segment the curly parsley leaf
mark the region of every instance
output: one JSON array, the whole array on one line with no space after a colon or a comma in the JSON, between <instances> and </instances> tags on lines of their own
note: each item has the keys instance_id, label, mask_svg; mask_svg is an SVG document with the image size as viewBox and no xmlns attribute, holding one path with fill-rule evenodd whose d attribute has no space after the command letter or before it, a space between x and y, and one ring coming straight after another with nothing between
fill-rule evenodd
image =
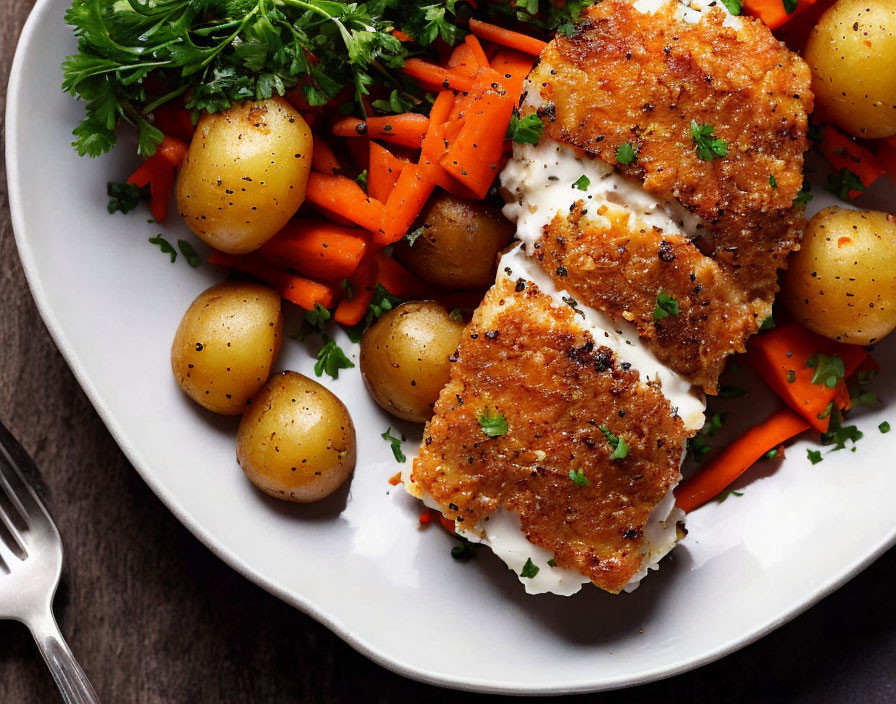
<instances>
[{"instance_id":1,"label":"curly parsley leaf","mask_svg":"<svg viewBox=\"0 0 896 704\"><path fill-rule=\"evenodd\" d=\"M335 341L324 336L324 344L318 353L314 371L316 376L320 378L324 372L333 379L337 379L340 370L345 369L354 368L354 364L345 354Z\"/></svg>"},{"instance_id":2,"label":"curly parsley leaf","mask_svg":"<svg viewBox=\"0 0 896 704\"><path fill-rule=\"evenodd\" d=\"M524 578L533 578L537 575L540 570L541 569L532 562L531 558L527 558L527 560L522 569L519 575Z\"/></svg>"},{"instance_id":3,"label":"curly parsley leaf","mask_svg":"<svg viewBox=\"0 0 896 704\"><path fill-rule=\"evenodd\" d=\"M806 366L815 370L811 382L816 385L823 385L830 389L834 389L840 380L844 379L845 375L845 366L843 360L837 356L827 356L821 353L816 353L806 361Z\"/></svg>"},{"instance_id":4,"label":"curly parsley leaf","mask_svg":"<svg viewBox=\"0 0 896 704\"><path fill-rule=\"evenodd\" d=\"M147 200L150 195L148 186L141 187L128 183L114 182L110 181L107 185L107 194L109 198L107 209L110 214L117 212L127 213L136 208L141 200Z\"/></svg>"},{"instance_id":5,"label":"curly parsley leaf","mask_svg":"<svg viewBox=\"0 0 896 704\"><path fill-rule=\"evenodd\" d=\"M622 437L614 435L606 424L598 426L613 449L609 459L622 459L628 456L629 450L629 446Z\"/></svg>"},{"instance_id":6,"label":"curly parsley leaf","mask_svg":"<svg viewBox=\"0 0 896 704\"><path fill-rule=\"evenodd\" d=\"M583 174L573 183L573 187L574 187L581 191L586 191L590 185L590 180L587 176Z\"/></svg>"},{"instance_id":7,"label":"curly parsley leaf","mask_svg":"<svg viewBox=\"0 0 896 704\"><path fill-rule=\"evenodd\" d=\"M483 433L489 437L497 437L507 434L508 430L508 423L505 416L487 407L486 407L477 419Z\"/></svg>"},{"instance_id":8,"label":"curly parsley leaf","mask_svg":"<svg viewBox=\"0 0 896 704\"><path fill-rule=\"evenodd\" d=\"M820 463L823 459L820 451L816 450L807 450L807 456L812 465Z\"/></svg>"},{"instance_id":9,"label":"curly parsley leaf","mask_svg":"<svg viewBox=\"0 0 896 704\"><path fill-rule=\"evenodd\" d=\"M188 263L190 267L194 268L198 267L200 263L200 259L190 242L179 238L177 241L178 248Z\"/></svg>"},{"instance_id":10,"label":"curly parsley leaf","mask_svg":"<svg viewBox=\"0 0 896 704\"><path fill-rule=\"evenodd\" d=\"M716 137L714 133L714 126L710 125L700 125L693 119L690 124L690 130L691 136L696 148L698 158L705 161L709 161L726 156L728 148L725 141Z\"/></svg>"},{"instance_id":11,"label":"curly parsley leaf","mask_svg":"<svg viewBox=\"0 0 896 704\"><path fill-rule=\"evenodd\" d=\"M363 335L382 315L406 301L392 294L384 287L381 284L377 283L373 296L364 317L357 325L343 328L351 341L355 343L360 342Z\"/></svg>"},{"instance_id":12,"label":"curly parsley leaf","mask_svg":"<svg viewBox=\"0 0 896 704\"><path fill-rule=\"evenodd\" d=\"M402 451L401 440L391 434L391 425L385 432L381 434L382 438L391 444L391 449L396 461L402 463L406 462L407 458Z\"/></svg>"},{"instance_id":13,"label":"curly parsley leaf","mask_svg":"<svg viewBox=\"0 0 896 704\"><path fill-rule=\"evenodd\" d=\"M539 143L544 126L542 121L536 113L531 113L521 118L514 110L507 132L507 138L511 139L515 142L520 143L537 145Z\"/></svg>"},{"instance_id":14,"label":"curly parsley leaf","mask_svg":"<svg viewBox=\"0 0 896 704\"><path fill-rule=\"evenodd\" d=\"M160 248L161 252L170 256L170 262L172 263L176 261L177 255L175 248L160 234L151 237L147 240L152 244L156 245Z\"/></svg>"},{"instance_id":15,"label":"curly parsley leaf","mask_svg":"<svg viewBox=\"0 0 896 704\"><path fill-rule=\"evenodd\" d=\"M630 143L626 142L619 146L616 151L616 159L619 164L626 165L632 164L637 159L637 149Z\"/></svg>"},{"instance_id":16,"label":"curly parsley leaf","mask_svg":"<svg viewBox=\"0 0 896 704\"><path fill-rule=\"evenodd\" d=\"M679 304L677 300L667 294L661 289L657 295L656 304L653 314L654 321L658 321L667 317L676 315L680 312L679 308Z\"/></svg>"}]
</instances>

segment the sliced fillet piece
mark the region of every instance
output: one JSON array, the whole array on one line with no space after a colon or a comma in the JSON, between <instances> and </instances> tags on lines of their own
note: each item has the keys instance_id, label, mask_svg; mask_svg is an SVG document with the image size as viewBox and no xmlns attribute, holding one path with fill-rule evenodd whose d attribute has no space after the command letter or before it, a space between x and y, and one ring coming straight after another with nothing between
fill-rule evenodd
<instances>
[{"instance_id":1,"label":"sliced fillet piece","mask_svg":"<svg viewBox=\"0 0 896 704\"><path fill-rule=\"evenodd\" d=\"M442 392L405 486L453 521L464 534L487 537L491 518L504 522L508 512L519 519L523 535L533 545L532 552L552 556L557 567L541 562L540 570L576 571L602 589L616 593L637 579L675 544L676 521L683 515L672 507L671 491L680 479L679 468L689 431L657 383L644 383L638 372L604 345L610 334L596 340L580 309L541 291L532 274L538 267L521 256L505 256L498 279L474 315L459 348L449 383ZM503 415L507 422L507 434L489 438L479 421L486 413ZM629 449L625 457L612 459L614 448L605 431L624 440ZM584 478L574 482L571 471Z\"/></svg>"}]
</instances>

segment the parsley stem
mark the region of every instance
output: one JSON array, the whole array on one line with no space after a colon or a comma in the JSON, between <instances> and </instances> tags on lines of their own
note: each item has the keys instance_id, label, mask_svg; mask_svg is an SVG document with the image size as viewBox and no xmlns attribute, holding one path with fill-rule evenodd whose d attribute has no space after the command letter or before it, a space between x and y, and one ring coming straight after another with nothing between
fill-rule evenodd
<instances>
[{"instance_id":1,"label":"parsley stem","mask_svg":"<svg viewBox=\"0 0 896 704\"><path fill-rule=\"evenodd\" d=\"M185 92L190 86L190 84L186 83L184 85L164 95L149 103L141 109L143 115L149 114L162 105L179 96Z\"/></svg>"},{"instance_id":2,"label":"parsley stem","mask_svg":"<svg viewBox=\"0 0 896 704\"><path fill-rule=\"evenodd\" d=\"M248 11L235 31L224 40L218 44L204 60L199 64L199 68L204 68L226 47L230 45L242 32L245 27L254 16L261 10L264 0L258 0L255 7L249 12Z\"/></svg>"}]
</instances>

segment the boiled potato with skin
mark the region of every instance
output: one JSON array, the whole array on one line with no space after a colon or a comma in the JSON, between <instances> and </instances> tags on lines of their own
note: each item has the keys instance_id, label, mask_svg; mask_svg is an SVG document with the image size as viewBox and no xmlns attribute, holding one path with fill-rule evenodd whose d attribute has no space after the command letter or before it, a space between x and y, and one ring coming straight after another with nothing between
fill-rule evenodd
<instances>
[{"instance_id":1,"label":"boiled potato with skin","mask_svg":"<svg viewBox=\"0 0 896 704\"><path fill-rule=\"evenodd\" d=\"M449 382L451 357L457 349L464 326L462 322L453 320L443 306L433 302L411 302L400 305L386 314L366 332L361 342L360 359L361 372L368 390L380 406L399 418L414 422L425 422L432 416L434 405L442 388Z\"/></svg>"},{"instance_id":2,"label":"boiled potato with skin","mask_svg":"<svg viewBox=\"0 0 896 704\"><path fill-rule=\"evenodd\" d=\"M812 218L806 230L800 250L792 255L785 276L782 297L787 308L798 320L809 328L829 338L852 344L872 344L888 334L896 327L896 216L881 212L846 209L834 206L824 209Z\"/></svg>"},{"instance_id":3,"label":"boiled potato with skin","mask_svg":"<svg viewBox=\"0 0 896 704\"><path fill-rule=\"evenodd\" d=\"M180 214L191 229L210 246L227 253L245 253L255 250L282 228L304 202L312 154L312 137L309 127L299 113L281 97L258 102L245 102L218 113L206 113L201 117L180 172L177 185L177 201Z\"/></svg>"},{"instance_id":4,"label":"boiled potato with skin","mask_svg":"<svg viewBox=\"0 0 896 704\"><path fill-rule=\"evenodd\" d=\"M823 114L845 130L858 137L872 138L896 135L896 4L891 0L838 0L822 17L811 33L804 54L813 74L813 89L817 106Z\"/></svg>"},{"instance_id":5,"label":"boiled potato with skin","mask_svg":"<svg viewBox=\"0 0 896 704\"><path fill-rule=\"evenodd\" d=\"M241 420L237 437L237 460L248 478L262 491L274 497L292 502L307 503L324 498L337 489L350 475L356 462L356 438L352 420L344 404L322 385L296 372L286 371L272 377L255 397Z\"/></svg>"},{"instance_id":6,"label":"boiled potato with skin","mask_svg":"<svg viewBox=\"0 0 896 704\"><path fill-rule=\"evenodd\" d=\"M171 365L176 379L184 391L195 401L209 410L222 415L239 415L246 407L247 402L267 380L271 367L279 352L283 333L283 320L280 295L266 286L249 282L228 281L209 288L197 297L186 312L177 330L171 352Z\"/></svg>"},{"instance_id":7,"label":"boiled potato with skin","mask_svg":"<svg viewBox=\"0 0 896 704\"><path fill-rule=\"evenodd\" d=\"M494 282L497 265L497 254L507 245L514 233L514 226L503 216L498 208L484 203L469 201L444 193L431 198L420 219L422 232L412 244L405 239L395 247L394 257L423 279L439 286L467 290L486 288Z\"/></svg>"}]
</instances>

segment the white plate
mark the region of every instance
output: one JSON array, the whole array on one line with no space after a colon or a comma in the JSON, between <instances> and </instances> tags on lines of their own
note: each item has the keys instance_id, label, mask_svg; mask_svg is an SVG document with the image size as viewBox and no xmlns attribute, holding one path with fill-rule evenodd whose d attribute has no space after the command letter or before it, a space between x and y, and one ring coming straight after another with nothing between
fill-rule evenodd
<instances>
[{"instance_id":1,"label":"white plate","mask_svg":"<svg viewBox=\"0 0 896 704\"><path fill-rule=\"evenodd\" d=\"M526 596L516 578L488 553L465 565L448 556L453 540L439 528L417 529L418 505L386 482L400 468L380 435L392 422L368 399L356 368L327 383L349 406L358 430L359 462L350 489L319 505L293 506L266 499L247 482L234 460L234 420L216 418L197 409L178 389L169 370L169 346L177 321L196 294L223 276L212 265L191 270L181 256L174 265L145 239L159 231L144 210L126 216L106 214L105 181L123 179L136 163L131 147L95 161L77 156L68 144L83 107L60 93L60 60L75 48L71 33L62 20L66 0L39 1L24 30L12 72L6 127L10 201L19 250L34 297L49 330L101 417L144 480L196 536L243 575L314 617L373 660L408 677L451 687L503 693L569 693L621 687L665 677L716 659L776 628L848 580L896 540L896 474L892 470L893 441L876 430L887 409L865 415L858 421L866 435L855 453L840 451L814 467L806 459L806 442L794 444L786 461L752 473L744 496L708 506L689 517L690 536L634 594L614 597L590 588L571 598ZM310 373L313 360L301 345L285 343L280 366ZM877 352L886 363L877 389L892 399L894 347ZM760 416L761 392L733 407ZM165 228L169 240L187 236L185 227L173 223ZM878 188L877 204L893 203L893 190Z\"/></svg>"}]
</instances>

